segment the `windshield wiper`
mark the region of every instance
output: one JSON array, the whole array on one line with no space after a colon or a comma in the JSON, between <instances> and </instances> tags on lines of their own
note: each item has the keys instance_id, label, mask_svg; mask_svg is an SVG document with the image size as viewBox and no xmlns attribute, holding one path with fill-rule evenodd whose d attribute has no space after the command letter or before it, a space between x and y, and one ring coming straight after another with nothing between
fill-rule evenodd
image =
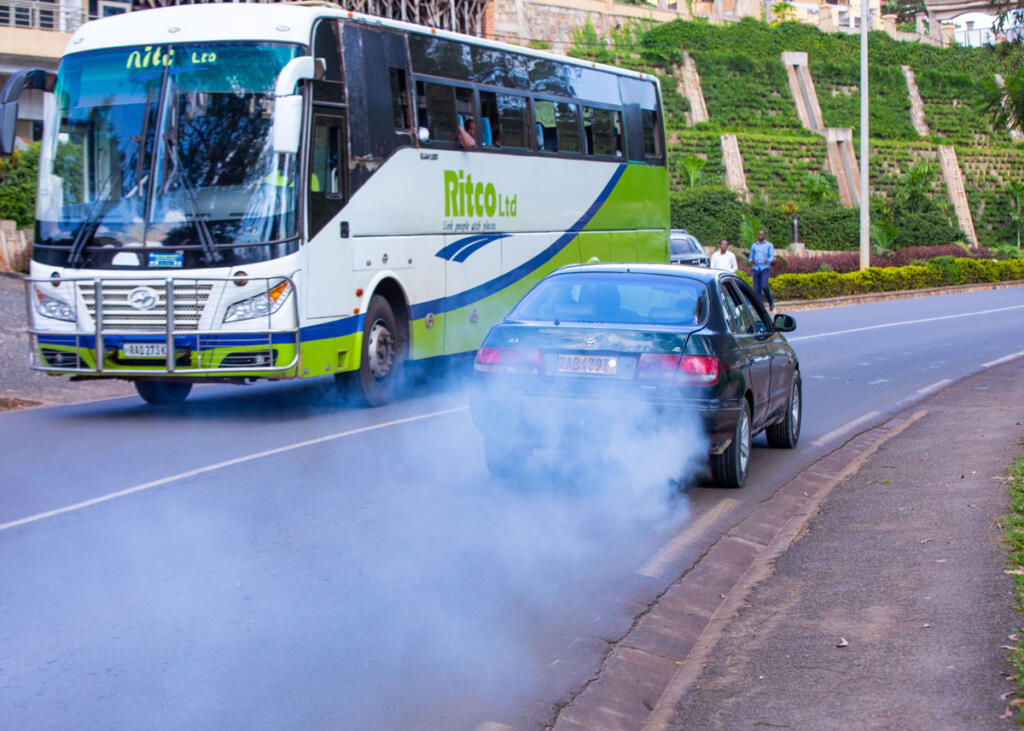
<instances>
[{"instance_id":1,"label":"windshield wiper","mask_svg":"<svg viewBox=\"0 0 1024 731\"><path fill-rule=\"evenodd\" d=\"M84 265L86 260L84 253L85 247L91 242L107 212L116 204L106 200L114 170L112 170L104 182L101 190L97 191L96 197L85 218L78 228L68 253L67 266L79 267Z\"/></svg>"},{"instance_id":2,"label":"windshield wiper","mask_svg":"<svg viewBox=\"0 0 1024 731\"><path fill-rule=\"evenodd\" d=\"M203 252L205 261L209 266L218 263L222 258L208 225L199 212L199 204L195 191L190 182L183 172L183 166L177 148L177 143L169 130L164 140L167 147L172 157L173 169L164 187L165 192L172 181L176 181L185 194L184 198L188 205L187 218L195 225Z\"/></svg>"},{"instance_id":3,"label":"windshield wiper","mask_svg":"<svg viewBox=\"0 0 1024 731\"><path fill-rule=\"evenodd\" d=\"M221 261L222 255L217 249L214 239L207 223L201 216L199 202L191 182L184 173L184 168L178 150L178 115L176 107L177 99L176 82L169 72L169 68L165 68L163 81L164 89L161 100L164 131L162 137L165 146L170 154L171 169L164 182L162 192L166 194L172 183L176 181L184 193L184 197L188 208L186 217L195 225L206 264L211 266Z\"/></svg>"}]
</instances>

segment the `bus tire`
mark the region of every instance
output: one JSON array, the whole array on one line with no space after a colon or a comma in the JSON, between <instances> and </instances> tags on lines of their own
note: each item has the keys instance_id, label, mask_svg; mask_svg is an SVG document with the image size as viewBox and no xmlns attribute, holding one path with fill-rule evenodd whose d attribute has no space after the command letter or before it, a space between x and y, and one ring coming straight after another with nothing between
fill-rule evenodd
<instances>
[{"instance_id":1,"label":"bus tire","mask_svg":"<svg viewBox=\"0 0 1024 731\"><path fill-rule=\"evenodd\" d=\"M373 295L367 310L364 323L358 381L363 399L371 406L380 406L389 402L402 374L405 357L405 346L395 316L387 299L380 295Z\"/></svg>"},{"instance_id":2,"label":"bus tire","mask_svg":"<svg viewBox=\"0 0 1024 731\"><path fill-rule=\"evenodd\" d=\"M184 402L190 393L193 384L189 382L167 381L153 381L135 380L134 385L139 395L149 404L158 405L178 404Z\"/></svg>"}]
</instances>

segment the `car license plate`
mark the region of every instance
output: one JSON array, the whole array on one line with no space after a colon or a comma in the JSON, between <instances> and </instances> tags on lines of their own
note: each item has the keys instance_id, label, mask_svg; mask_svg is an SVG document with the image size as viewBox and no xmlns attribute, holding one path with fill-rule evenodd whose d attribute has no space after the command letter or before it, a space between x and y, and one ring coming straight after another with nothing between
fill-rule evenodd
<instances>
[{"instance_id":1,"label":"car license plate","mask_svg":"<svg viewBox=\"0 0 1024 731\"><path fill-rule=\"evenodd\" d=\"M166 343L123 343L122 350L125 357L134 358L166 358L167 352L167 348Z\"/></svg>"},{"instance_id":2,"label":"car license plate","mask_svg":"<svg viewBox=\"0 0 1024 731\"><path fill-rule=\"evenodd\" d=\"M559 373L602 375L613 375L617 374L618 361L616 357L608 356L565 354L558 354L557 369Z\"/></svg>"}]
</instances>

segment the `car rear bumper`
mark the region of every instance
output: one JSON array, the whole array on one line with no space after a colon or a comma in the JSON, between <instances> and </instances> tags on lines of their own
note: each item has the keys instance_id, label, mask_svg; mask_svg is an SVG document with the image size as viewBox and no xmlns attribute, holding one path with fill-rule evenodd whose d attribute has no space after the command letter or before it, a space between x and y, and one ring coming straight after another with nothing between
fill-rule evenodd
<instances>
[{"instance_id":1,"label":"car rear bumper","mask_svg":"<svg viewBox=\"0 0 1024 731\"><path fill-rule=\"evenodd\" d=\"M485 437L508 441L517 441L539 447L556 446L560 440L573 435L609 433L617 430L655 430L663 428L700 428L708 438L710 453L720 453L731 442L743 404L742 400L729 400L689 398L648 400L605 398L584 398L554 395L528 395L505 392L492 393L481 389L473 389L470 399L471 414L475 424Z\"/></svg>"}]
</instances>

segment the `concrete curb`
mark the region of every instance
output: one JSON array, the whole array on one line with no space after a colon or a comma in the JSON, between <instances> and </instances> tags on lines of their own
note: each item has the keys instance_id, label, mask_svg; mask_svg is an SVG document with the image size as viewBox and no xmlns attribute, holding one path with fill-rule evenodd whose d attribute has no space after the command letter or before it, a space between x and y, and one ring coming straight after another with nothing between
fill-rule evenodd
<instances>
[{"instance_id":1,"label":"concrete curb","mask_svg":"<svg viewBox=\"0 0 1024 731\"><path fill-rule=\"evenodd\" d=\"M776 311L792 312L857 304L932 296L1001 289L1024 286L1024 280L1010 280L1002 282L993 282L937 287L914 290L907 290L861 294L812 300L792 300L776 302Z\"/></svg>"}]
</instances>

